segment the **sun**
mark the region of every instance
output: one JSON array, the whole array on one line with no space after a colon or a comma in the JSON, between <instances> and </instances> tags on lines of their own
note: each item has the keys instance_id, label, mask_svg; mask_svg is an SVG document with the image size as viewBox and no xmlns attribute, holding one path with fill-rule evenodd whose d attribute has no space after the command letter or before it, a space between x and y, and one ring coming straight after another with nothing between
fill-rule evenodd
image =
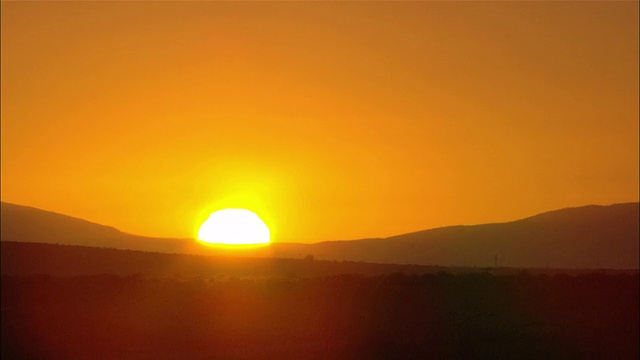
<instances>
[{"instance_id":1,"label":"sun","mask_svg":"<svg viewBox=\"0 0 640 360\"><path fill-rule=\"evenodd\" d=\"M200 241L211 244L230 245L249 245L268 244L270 241L270 233L269 229L263 221L254 213L245 209L223 209L212 213L206 221L200 226L197 236Z\"/></svg>"}]
</instances>

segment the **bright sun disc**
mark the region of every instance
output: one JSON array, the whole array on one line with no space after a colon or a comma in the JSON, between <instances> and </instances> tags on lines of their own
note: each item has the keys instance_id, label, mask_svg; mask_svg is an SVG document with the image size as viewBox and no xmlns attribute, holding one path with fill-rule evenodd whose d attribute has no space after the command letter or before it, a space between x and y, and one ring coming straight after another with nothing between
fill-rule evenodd
<instances>
[{"instance_id":1,"label":"bright sun disc","mask_svg":"<svg viewBox=\"0 0 640 360\"><path fill-rule=\"evenodd\" d=\"M198 231L198 239L204 242L212 244L235 245L245 245L266 244L270 242L270 233L268 228L264 222L254 213L248 210L242 209L224 209L212 213L209 217L200 227Z\"/></svg>"}]
</instances>

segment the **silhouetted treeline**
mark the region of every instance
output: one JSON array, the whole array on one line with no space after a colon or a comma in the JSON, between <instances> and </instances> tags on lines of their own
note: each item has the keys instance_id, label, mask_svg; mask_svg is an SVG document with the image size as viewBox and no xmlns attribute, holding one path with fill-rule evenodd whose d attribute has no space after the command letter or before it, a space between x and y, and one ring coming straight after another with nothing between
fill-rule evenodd
<instances>
[{"instance_id":1,"label":"silhouetted treeline","mask_svg":"<svg viewBox=\"0 0 640 360\"><path fill-rule=\"evenodd\" d=\"M637 359L639 331L639 275L530 275L523 273L511 276L496 276L488 274L431 274L410 276L399 274L370 277L347 275L296 279L284 277L253 279L226 277L157 277L99 275L67 278L38 275L24 277L2 276L2 359L426 359Z\"/></svg>"},{"instance_id":2,"label":"silhouetted treeline","mask_svg":"<svg viewBox=\"0 0 640 360\"><path fill-rule=\"evenodd\" d=\"M123 275L142 274L146 276L171 276L179 274L185 276L290 277L314 277L344 274L359 274L369 276L378 276L396 272L407 274L424 274L441 272L456 273L467 273L490 272L494 274L516 274L523 269L501 267L497 268L448 267L401 264L381 264L347 261L330 261L314 260L312 256L305 256L298 259L256 258L239 257L207 256L159 253L69 245L12 242L6 241L0 243L2 258L0 265L1 273L7 275L26 275L39 273L60 276L111 274ZM535 274L544 273L548 274L563 273L576 275L592 272L594 270L551 269L526 269L530 273ZM637 270L602 270L597 270L608 274L637 273Z\"/></svg>"}]
</instances>

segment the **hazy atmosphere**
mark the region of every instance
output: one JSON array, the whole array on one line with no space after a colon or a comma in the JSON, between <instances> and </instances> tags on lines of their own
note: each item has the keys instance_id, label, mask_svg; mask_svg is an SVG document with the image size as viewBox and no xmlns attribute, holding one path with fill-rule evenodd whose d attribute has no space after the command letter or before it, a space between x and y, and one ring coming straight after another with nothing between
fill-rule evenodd
<instances>
[{"instance_id":1,"label":"hazy atmosphere","mask_svg":"<svg viewBox=\"0 0 640 360\"><path fill-rule=\"evenodd\" d=\"M1 44L0 359L22 360L223 359L235 360L594 359L636 360L640 359L639 38L638 2L597 1L279 2L245 1L1 1Z\"/></svg>"},{"instance_id":2,"label":"hazy atmosphere","mask_svg":"<svg viewBox=\"0 0 640 360\"><path fill-rule=\"evenodd\" d=\"M122 231L146 236L193 237L196 226L213 210L230 207L251 209L267 222L274 242L336 240L395 235L439 226L507 221L562 207L638 201L638 2L478 2L369 3L97 2L2 2L1 201L37 207L116 227Z\"/></svg>"}]
</instances>

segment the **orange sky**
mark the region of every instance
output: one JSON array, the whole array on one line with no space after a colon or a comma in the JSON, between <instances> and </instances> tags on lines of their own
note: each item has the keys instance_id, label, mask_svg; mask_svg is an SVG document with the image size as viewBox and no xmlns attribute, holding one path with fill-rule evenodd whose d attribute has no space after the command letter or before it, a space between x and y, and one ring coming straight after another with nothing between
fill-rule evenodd
<instances>
[{"instance_id":1,"label":"orange sky","mask_svg":"<svg viewBox=\"0 0 640 360\"><path fill-rule=\"evenodd\" d=\"M313 241L387 236L440 226L513 220L547 210L577 205L638 201L638 2L479 2L375 3L83 2L2 2L2 200L72 215L141 235L189 237L205 212L223 207L245 207L258 213L271 227L274 241Z\"/></svg>"}]
</instances>

